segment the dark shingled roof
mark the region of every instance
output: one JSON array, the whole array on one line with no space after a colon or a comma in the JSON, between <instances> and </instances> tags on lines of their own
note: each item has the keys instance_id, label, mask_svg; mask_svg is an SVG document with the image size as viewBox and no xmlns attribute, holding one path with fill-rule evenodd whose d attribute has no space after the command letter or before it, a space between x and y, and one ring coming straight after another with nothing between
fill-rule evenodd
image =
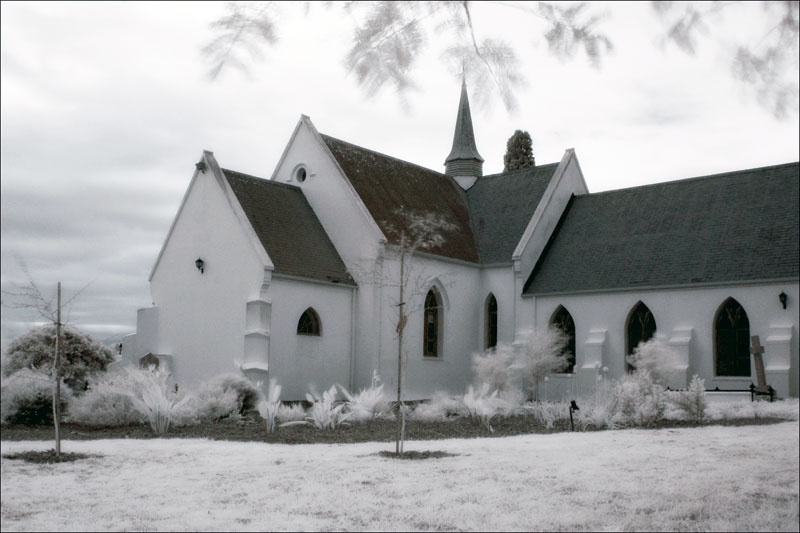
<instances>
[{"instance_id":1,"label":"dark shingled roof","mask_svg":"<svg viewBox=\"0 0 800 533\"><path fill-rule=\"evenodd\" d=\"M351 285L355 285L339 255L300 188L251 176L222 168L223 172L256 233L274 264L274 273Z\"/></svg>"},{"instance_id":2,"label":"dark shingled roof","mask_svg":"<svg viewBox=\"0 0 800 533\"><path fill-rule=\"evenodd\" d=\"M476 236L481 263L487 264L511 262L513 253L534 213L558 165L558 163L546 165L482 177L467 191L467 195L473 230Z\"/></svg>"},{"instance_id":3,"label":"dark shingled roof","mask_svg":"<svg viewBox=\"0 0 800 533\"><path fill-rule=\"evenodd\" d=\"M453 179L438 172L351 144L325 135L320 135L374 219L391 243L397 244L397 235L388 228L403 228L405 220L396 214L396 209L403 208L416 212L432 212L443 216L460 228L445 235L444 245L425 251L438 255L470 262L478 262L479 257L470 222L465 193Z\"/></svg>"},{"instance_id":4,"label":"dark shingled roof","mask_svg":"<svg viewBox=\"0 0 800 533\"><path fill-rule=\"evenodd\" d=\"M537 294L628 289L632 288L795 278L800 277L799 196L800 166L796 163L786 164L575 197L526 283L524 294Z\"/></svg>"}]
</instances>

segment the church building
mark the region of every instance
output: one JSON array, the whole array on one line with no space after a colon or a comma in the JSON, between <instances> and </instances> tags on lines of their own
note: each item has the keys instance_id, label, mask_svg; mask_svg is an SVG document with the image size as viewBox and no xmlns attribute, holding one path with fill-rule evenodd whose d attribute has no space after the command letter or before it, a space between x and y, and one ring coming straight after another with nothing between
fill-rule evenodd
<instances>
[{"instance_id":1,"label":"church building","mask_svg":"<svg viewBox=\"0 0 800 533\"><path fill-rule=\"evenodd\" d=\"M375 371L391 391L396 384L399 259L396 250L401 232L414 232L408 213L436 215L454 226L435 247L415 252L404 268L414 274L404 299L408 318L404 331L406 399L428 398L438 390L460 395L472 381L471 355L501 343L512 343L529 330L558 326L569 334L570 367L547 381L551 397L588 393L599 378L620 378L627 370L626 356L641 342L658 335L679 355L669 381L672 388L684 388L695 373L705 379L707 389L746 389L757 380L749 350L751 335L761 338L766 379L780 397L798 396L798 315L800 276L800 167L797 162L592 194L588 190L574 149L566 150L560 161L486 176L475 140L466 87L462 85L452 145L441 173L322 134L302 115L271 177L265 179L222 168L212 152L203 152L149 278L154 306L138 310L137 333L125 339L122 353L135 362L144 357L167 366L177 381L191 387L218 374L241 371L257 382L275 378L283 387L282 400L302 400L310 385L320 391L336 383L355 391L368 386Z\"/></svg>"}]
</instances>

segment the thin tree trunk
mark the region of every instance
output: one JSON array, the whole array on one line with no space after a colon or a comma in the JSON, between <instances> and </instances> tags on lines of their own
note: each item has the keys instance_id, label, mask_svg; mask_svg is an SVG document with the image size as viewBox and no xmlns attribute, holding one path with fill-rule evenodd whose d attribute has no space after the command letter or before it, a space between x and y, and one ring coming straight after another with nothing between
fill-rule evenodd
<instances>
[{"instance_id":1,"label":"thin tree trunk","mask_svg":"<svg viewBox=\"0 0 800 533\"><path fill-rule=\"evenodd\" d=\"M56 341L56 350L54 363L55 389L53 397L54 429L55 427L55 449L56 457L60 459L60 453L61 449L60 442L60 364L62 344L61 333L61 282L58 282L57 299Z\"/></svg>"},{"instance_id":2,"label":"thin tree trunk","mask_svg":"<svg viewBox=\"0 0 800 533\"><path fill-rule=\"evenodd\" d=\"M398 357L397 392L397 401L398 409L396 427L397 431L396 438L396 455L402 454L403 427L404 425L404 410L402 404L402 348L405 323L404 303L404 263L405 255L401 253L400 262L400 276L399 291L400 293L398 331Z\"/></svg>"}]
</instances>

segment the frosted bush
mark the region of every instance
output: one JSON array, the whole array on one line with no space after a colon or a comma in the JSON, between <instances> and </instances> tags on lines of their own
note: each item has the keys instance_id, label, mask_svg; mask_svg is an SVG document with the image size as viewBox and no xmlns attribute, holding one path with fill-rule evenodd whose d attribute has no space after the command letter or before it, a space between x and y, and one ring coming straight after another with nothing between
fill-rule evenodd
<instances>
[{"instance_id":1,"label":"frosted bush","mask_svg":"<svg viewBox=\"0 0 800 533\"><path fill-rule=\"evenodd\" d=\"M132 379L138 381L138 390L129 394L134 408L147 418L154 433L161 436L166 434L172 421L174 413L192 396L186 396L180 399L168 382L170 375L164 368L152 370L127 370Z\"/></svg>"},{"instance_id":2,"label":"frosted bush","mask_svg":"<svg viewBox=\"0 0 800 533\"><path fill-rule=\"evenodd\" d=\"M195 394L185 394L185 400L176 410L174 414L174 422L177 427L198 425L209 422L217 422L223 419L239 417L240 405L240 399L237 391L231 389L224 391L213 387L201 386Z\"/></svg>"},{"instance_id":3,"label":"frosted bush","mask_svg":"<svg viewBox=\"0 0 800 533\"><path fill-rule=\"evenodd\" d=\"M654 382L647 371L638 371L634 373L624 377L617 383L617 408L614 414L614 424L622 426L646 426L654 424L663 418L666 406L666 396L664 388L661 384Z\"/></svg>"},{"instance_id":4,"label":"frosted bush","mask_svg":"<svg viewBox=\"0 0 800 533\"><path fill-rule=\"evenodd\" d=\"M260 400L257 406L259 414L265 421L267 434L273 432L276 427L276 418L281 404L279 399L281 390L281 386L277 384L277 382L273 377L269 384L269 392L267 397ZM261 383L257 383L257 388L260 390Z\"/></svg>"},{"instance_id":5,"label":"frosted bush","mask_svg":"<svg viewBox=\"0 0 800 533\"><path fill-rule=\"evenodd\" d=\"M135 378L122 367L107 374L99 375L90 380L88 390L81 396L74 399L71 404L66 420L72 422L89 426L120 426L147 423L146 417L135 408L131 396L141 393L141 381Z\"/></svg>"},{"instance_id":6,"label":"frosted bush","mask_svg":"<svg viewBox=\"0 0 800 533\"><path fill-rule=\"evenodd\" d=\"M343 387L339 386L346 399L347 410L350 414L351 420L358 422L368 422L387 415L390 407L388 401L385 397L380 379L374 370L371 385L368 389L362 389L358 394L352 395Z\"/></svg>"},{"instance_id":7,"label":"frosted bush","mask_svg":"<svg viewBox=\"0 0 800 533\"><path fill-rule=\"evenodd\" d=\"M465 415L464 404L458 399L450 397L447 393L440 391L436 391L432 396L431 400L418 404L411 414L413 420L428 422L443 421L456 417Z\"/></svg>"},{"instance_id":8,"label":"frosted bush","mask_svg":"<svg viewBox=\"0 0 800 533\"><path fill-rule=\"evenodd\" d=\"M559 372L568 367L569 362L563 353L569 339L562 330L557 328L550 328L544 331L527 331L522 333L517 344L517 355L514 368L520 369L530 385L531 395L534 400L538 399L539 381L548 375Z\"/></svg>"},{"instance_id":9,"label":"frosted bush","mask_svg":"<svg viewBox=\"0 0 800 533\"><path fill-rule=\"evenodd\" d=\"M614 429L616 426L615 414L618 402L617 389L618 383L613 381L600 381L596 386L592 394L579 400L579 404L580 410L573 413L575 423L579 426L581 430L592 429L604 429L602 428Z\"/></svg>"},{"instance_id":10,"label":"frosted bush","mask_svg":"<svg viewBox=\"0 0 800 533\"><path fill-rule=\"evenodd\" d=\"M54 383L48 374L24 368L7 377L3 377L0 387L0 424L49 425L53 425L53 403ZM62 382L61 389L61 407L62 413L67 409L73 398L70 387Z\"/></svg>"},{"instance_id":11,"label":"frosted bush","mask_svg":"<svg viewBox=\"0 0 800 533\"><path fill-rule=\"evenodd\" d=\"M503 391L510 388L519 388L520 376L520 371L516 364L516 356L514 348L507 344L500 343L495 348L488 350L482 354L472 354L472 369L476 384L486 383L493 390Z\"/></svg>"},{"instance_id":12,"label":"frosted bush","mask_svg":"<svg viewBox=\"0 0 800 533\"><path fill-rule=\"evenodd\" d=\"M498 415L506 417L524 413L523 405L525 401L525 395L519 387L511 386L499 391L497 400L498 408Z\"/></svg>"},{"instance_id":13,"label":"frosted bush","mask_svg":"<svg viewBox=\"0 0 800 533\"><path fill-rule=\"evenodd\" d=\"M647 372L653 382L665 384L670 372L680 363L678 357L669 345L659 338L653 338L643 343L640 343L634 350L633 354L627 357L627 361L639 372Z\"/></svg>"},{"instance_id":14,"label":"frosted bush","mask_svg":"<svg viewBox=\"0 0 800 533\"><path fill-rule=\"evenodd\" d=\"M499 409L498 400L498 391L496 390L490 393L489 385L485 383L477 390L471 384L462 399L466 412L468 418L476 425L482 425L493 433L493 429L490 424L492 419L497 413Z\"/></svg>"},{"instance_id":15,"label":"frosted bush","mask_svg":"<svg viewBox=\"0 0 800 533\"><path fill-rule=\"evenodd\" d=\"M529 416L533 417L547 428L552 429L557 421L569 419L569 404L565 402L543 402L535 402L525 405L525 409Z\"/></svg>"},{"instance_id":16,"label":"frosted bush","mask_svg":"<svg viewBox=\"0 0 800 533\"><path fill-rule=\"evenodd\" d=\"M280 423L301 421L305 420L306 412L302 404L301 403L291 404L292 405L283 404L279 406L276 418Z\"/></svg>"},{"instance_id":17,"label":"frosted bush","mask_svg":"<svg viewBox=\"0 0 800 533\"><path fill-rule=\"evenodd\" d=\"M258 389L248 378L243 375L229 373L216 376L204 383L197 394L224 394L230 391L234 391L236 395L237 407L237 412L242 415L248 410L254 409L260 398Z\"/></svg>"},{"instance_id":18,"label":"frosted bush","mask_svg":"<svg viewBox=\"0 0 800 533\"><path fill-rule=\"evenodd\" d=\"M666 394L667 399L670 404L679 410L682 415L692 421L699 423L703 421L707 404L705 389L705 381L695 374L689 386L686 391L668 391Z\"/></svg>"}]
</instances>

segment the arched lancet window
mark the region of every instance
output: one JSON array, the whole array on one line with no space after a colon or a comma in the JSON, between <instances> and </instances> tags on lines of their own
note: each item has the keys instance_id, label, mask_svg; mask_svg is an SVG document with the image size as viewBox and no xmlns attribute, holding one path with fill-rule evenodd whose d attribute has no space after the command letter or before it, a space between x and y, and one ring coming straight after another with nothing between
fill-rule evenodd
<instances>
[{"instance_id":1,"label":"arched lancet window","mask_svg":"<svg viewBox=\"0 0 800 533\"><path fill-rule=\"evenodd\" d=\"M494 348L497 344L498 328L498 310L496 298L491 292L487 298L485 312L486 316L485 333L485 349Z\"/></svg>"},{"instance_id":2,"label":"arched lancet window","mask_svg":"<svg viewBox=\"0 0 800 533\"><path fill-rule=\"evenodd\" d=\"M649 340L655 335L656 329L656 322L652 313L646 305L639 301L630 312L626 326L627 337L626 348L626 354L631 355L636 347L641 343ZM626 362L626 368L627 372L633 372L633 366Z\"/></svg>"},{"instance_id":3,"label":"arched lancet window","mask_svg":"<svg viewBox=\"0 0 800 533\"><path fill-rule=\"evenodd\" d=\"M552 318L550 323L551 327L557 328L563 331L567 337L567 343L563 351L564 356L568 359L569 365L564 371L566 373L573 373L576 361L576 356L575 325L572 316L563 306L559 306Z\"/></svg>"},{"instance_id":4,"label":"arched lancet window","mask_svg":"<svg viewBox=\"0 0 800 533\"><path fill-rule=\"evenodd\" d=\"M425 301L424 312L424 336L423 355L426 357L438 357L440 353L441 341L441 311L440 298L435 289L432 289L428 291Z\"/></svg>"},{"instance_id":5,"label":"arched lancet window","mask_svg":"<svg viewBox=\"0 0 800 533\"><path fill-rule=\"evenodd\" d=\"M750 361L750 335L749 320L742 306L734 298L728 298L720 307L717 312L714 323L715 334L714 339L716 376L738 376L747 377L751 376Z\"/></svg>"},{"instance_id":6,"label":"arched lancet window","mask_svg":"<svg viewBox=\"0 0 800 533\"><path fill-rule=\"evenodd\" d=\"M310 307L305 310L298 321L297 330L298 335L321 336L321 322L317 313L313 308Z\"/></svg>"}]
</instances>

